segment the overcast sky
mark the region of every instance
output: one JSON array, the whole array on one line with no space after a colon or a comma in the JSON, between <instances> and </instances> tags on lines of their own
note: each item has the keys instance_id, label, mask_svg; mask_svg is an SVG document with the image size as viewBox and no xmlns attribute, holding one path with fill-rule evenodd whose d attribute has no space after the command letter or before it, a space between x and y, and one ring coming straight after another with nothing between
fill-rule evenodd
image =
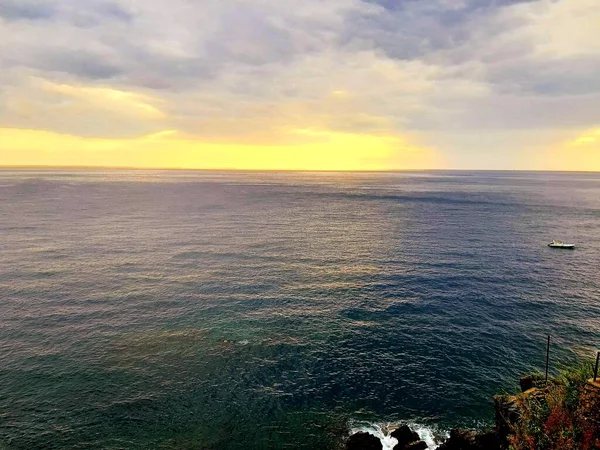
<instances>
[{"instance_id":1,"label":"overcast sky","mask_svg":"<svg viewBox=\"0 0 600 450\"><path fill-rule=\"evenodd\" d=\"M597 0L529 1L427 0L0 0L0 164L87 164L179 167L361 169L443 168L600 170L600 6Z\"/></svg>"}]
</instances>

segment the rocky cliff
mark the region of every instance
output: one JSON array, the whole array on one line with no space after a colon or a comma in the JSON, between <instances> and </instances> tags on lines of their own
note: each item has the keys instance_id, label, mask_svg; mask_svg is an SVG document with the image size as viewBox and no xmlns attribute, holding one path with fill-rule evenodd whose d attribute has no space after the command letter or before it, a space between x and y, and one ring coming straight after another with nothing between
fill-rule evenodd
<instances>
[{"instance_id":1,"label":"rocky cliff","mask_svg":"<svg viewBox=\"0 0 600 450\"><path fill-rule=\"evenodd\" d=\"M492 429L480 431L452 429L448 439L438 447L438 450L600 450L600 380L588 379L589 371L587 367L581 367L564 372L560 377L547 381L539 375L523 376L520 381L521 393L514 395L499 395L494 397L495 425ZM393 450L426 450L427 446L414 431L404 425L392 431L391 436L399 441ZM346 450L378 450L383 448L380 439L366 433L357 433L349 438L346 443Z\"/></svg>"}]
</instances>

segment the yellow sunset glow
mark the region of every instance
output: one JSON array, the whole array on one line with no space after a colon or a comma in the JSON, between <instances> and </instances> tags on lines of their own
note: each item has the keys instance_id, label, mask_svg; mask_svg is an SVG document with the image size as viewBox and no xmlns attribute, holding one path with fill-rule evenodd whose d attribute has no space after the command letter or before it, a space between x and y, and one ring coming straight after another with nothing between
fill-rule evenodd
<instances>
[{"instance_id":1,"label":"yellow sunset glow","mask_svg":"<svg viewBox=\"0 0 600 450\"><path fill-rule=\"evenodd\" d=\"M583 132L578 136L548 153L544 167L553 170L595 171L600 171L600 128L595 128Z\"/></svg>"},{"instance_id":2,"label":"yellow sunset glow","mask_svg":"<svg viewBox=\"0 0 600 450\"><path fill-rule=\"evenodd\" d=\"M0 53L0 166L55 165L274 170L378 170L431 169L500 170L600 170L600 132L597 107L600 90L595 73L600 57L598 0L494 2L473 17L469 1L441 0L424 9L421 2L408 2L400 9L388 1L362 0L342 2L306 0L289 7L284 2L257 0L204 2L107 0L79 2L9 0L0 10L0 38L4 44Z\"/></svg>"},{"instance_id":3,"label":"yellow sunset glow","mask_svg":"<svg viewBox=\"0 0 600 450\"><path fill-rule=\"evenodd\" d=\"M409 146L400 137L353 134L311 129L290 130L290 135L298 135L298 144L263 146L203 142L198 139L182 136L174 129L130 139L111 139L85 138L36 130L10 129L0 129L0 138L4 149L2 165L58 165L113 166L147 168L186 168L260 170L386 170L393 164L402 168L422 168L435 164L436 154L431 150Z\"/></svg>"},{"instance_id":4,"label":"yellow sunset glow","mask_svg":"<svg viewBox=\"0 0 600 450\"><path fill-rule=\"evenodd\" d=\"M600 128L598 129L589 130L569 143L568 145L572 147L578 147L587 146L595 144L600 144Z\"/></svg>"},{"instance_id":5,"label":"yellow sunset glow","mask_svg":"<svg viewBox=\"0 0 600 450\"><path fill-rule=\"evenodd\" d=\"M61 94L67 97L83 101L96 108L107 110L118 110L122 113L125 109L133 113L150 118L166 118L165 114L151 103L158 103L158 100L146 95L114 89L106 87L91 87L52 83L44 80L39 80L40 87L44 90L53 93Z\"/></svg>"},{"instance_id":6,"label":"yellow sunset glow","mask_svg":"<svg viewBox=\"0 0 600 450\"><path fill-rule=\"evenodd\" d=\"M27 84L28 101L22 102L17 91L9 104L24 124L30 123L30 118L42 120L51 126L42 128L0 127L0 166L91 166L114 167L265 170L336 170L349 171L429 168L439 163L437 151L409 142L404 136L395 134L388 119L367 114L352 105L352 94L343 90L334 90L323 98L313 102L285 101L271 107L259 107L253 104L235 103L232 115L225 110L190 119L171 103L143 92L119 90L108 86L56 83L40 78L30 77ZM189 109L204 104L200 99L189 103ZM362 127L365 131L352 131L352 126ZM177 131L182 123L187 130ZM141 131L136 135L131 132L136 128ZM349 128L340 131L340 125Z\"/></svg>"}]
</instances>

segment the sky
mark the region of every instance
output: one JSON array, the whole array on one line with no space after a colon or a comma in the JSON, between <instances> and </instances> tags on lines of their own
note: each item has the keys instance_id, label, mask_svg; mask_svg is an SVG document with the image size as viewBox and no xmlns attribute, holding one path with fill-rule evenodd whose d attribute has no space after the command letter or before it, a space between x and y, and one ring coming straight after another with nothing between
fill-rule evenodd
<instances>
[{"instance_id":1,"label":"sky","mask_svg":"<svg viewBox=\"0 0 600 450\"><path fill-rule=\"evenodd\" d=\"M600 171L600 8L596 0L59 0L0 0L0 165L96 166L262 170L393 170L416 169L565 170Z\"/></svg>"}]
</instances>

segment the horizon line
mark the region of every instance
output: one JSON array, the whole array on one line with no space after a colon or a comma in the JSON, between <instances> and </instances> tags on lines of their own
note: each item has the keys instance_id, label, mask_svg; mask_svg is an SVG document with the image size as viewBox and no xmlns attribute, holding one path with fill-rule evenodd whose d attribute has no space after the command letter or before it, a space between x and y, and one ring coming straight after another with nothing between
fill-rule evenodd
<instances>
[{"instance_id":1,"label":"horizon line","mask_svg":"<svg viewBox=\"0 0 600 450\"><path fill-rule=\"evenodd\" d=\"M448 168L444 169L436 168L406 169L358 170L330 169L248 169L226 168L196 168L174 167L152 167L118 166L80 165L0 165L0 170L97 170L120 171L175 171L180 172L185 171L208 172L238 172L242 173L291 172L304 173L311 172L334 173L387 173L410 172L519 172L562 173L600 173L600 171L590 170L562 170L540 169L495 169L475 168L471 169L457 168Z\"/></svg>"}]
</instances>

